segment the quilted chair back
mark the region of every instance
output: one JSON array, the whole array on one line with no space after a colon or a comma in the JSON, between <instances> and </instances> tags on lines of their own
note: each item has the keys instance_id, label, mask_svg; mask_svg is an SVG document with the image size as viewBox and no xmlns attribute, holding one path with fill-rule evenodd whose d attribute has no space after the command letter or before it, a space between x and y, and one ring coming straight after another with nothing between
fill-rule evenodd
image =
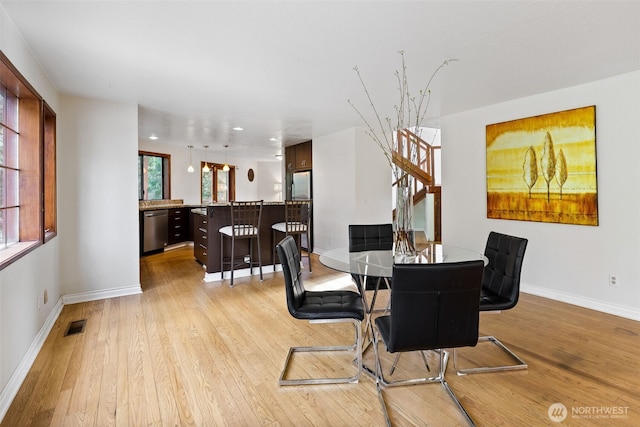
<instances>
[{"instance_id":1,"label":"quilted chair back","mask_svg":"<svg viewBox=\"0 0 640 427\"><path fill-rule=\"evenodd\" d=\"M355 224L349 225L349 252L359 252L373 250L393 250L393 225L389 223L387 224ZM364 289L359 275L352 274L353 279L361 293L365 290L372 290L376 288L377 277L367 277Z\"/></svg>"},{"instance_id":2,"label":"quilted chair back","mask_svg":"<svg viewBox=\"0 0 640 427\"><path fill-rule=\"evenodd\" d=\"M484 254L488 259L488 263L484 270L482 285L481 311L510 309L517 304L520 291L520 278L523 260L528 240L523 238L503 234L491 231L488 237Z\"/></svg>"},{"instance_id":3,"label":"quilted chair back","mask_svg":"<svg viewBox=\"0 0 640 427\"><path fill-rule=\"evenodd\" d=\"M356 252L372 250L391 250L393 247L393 229L392 224L363 224L349 225L349 252Z\"/></svg>"}]
</instances>

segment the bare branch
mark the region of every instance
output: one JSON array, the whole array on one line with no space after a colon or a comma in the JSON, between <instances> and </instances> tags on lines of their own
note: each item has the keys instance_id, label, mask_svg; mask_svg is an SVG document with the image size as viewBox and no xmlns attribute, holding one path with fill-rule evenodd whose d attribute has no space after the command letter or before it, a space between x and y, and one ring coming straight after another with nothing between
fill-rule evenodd
<instances>
[{"instance_id":1,"label":"bare branch","mask_svg":"<svg viewBox=\"0 0 640 427\"><path fill-rule=\"evenodd\" d=\"M370 93L357 66L353 68L357 75L378 124L379 128L374 129L373 125L369 122L351 100L347 101L364 122L367 128L366 132L382 150L393 171L395 178L400 178L402 171L393 165L394 144L397 144L396 131L409 128L413 128L418 133L430 104L431 94L430 86L437 73L445 66L458 59L449 59L443 62L431 75L424 89L420 90L417 98L410 93L404 51L398 51L401 57L401 69L395 71L395 75L399 94L399 103L394 106L396 118L395 124L390 118L382 118L374 104ZM408 153L413 156L418 153Z\"/></svg>"}]
</instances>

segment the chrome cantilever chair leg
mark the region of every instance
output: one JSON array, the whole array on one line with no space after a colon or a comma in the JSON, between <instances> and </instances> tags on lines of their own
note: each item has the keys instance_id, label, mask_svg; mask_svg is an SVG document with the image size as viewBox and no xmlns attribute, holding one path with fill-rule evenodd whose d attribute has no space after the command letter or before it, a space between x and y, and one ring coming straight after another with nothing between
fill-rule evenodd
<instances>
[{"instance_id":1,"label":"chrome cantilever chair leg","mask_svg":"<svg viewBox=\"0 0 640 427\"><path fill-rule=\"evenodd\" d=\"M379 344L375 335L375 331L372 324L370 325L371 333L373 338L373 342L375 355L375 374L376 388L379 402L381 406L387 427L391 427L392 426L390 418L384 398L381 386L382 368L377 346Z\"/></svg>"},{"instance_id":2,"label":"chrome cantilever chair leg","mask_svg":"<svg viewBox=\"0 0 640 427\"><path fill-rule=\"evenodd\" d=\"M333 384L358 382L360 376L362 371L362 343L361 322L356 319L320 319L318 320L308 320L312 324L326 323L353 322L355 329L355 340L352 345L342 346L320 346L298 347L291 347L286 358L284 366L279 379L279 385L301 385L324 384ZM357 368L356 374L350 377L328 378L285 379L293 353L304 352L321 352L323 351L356 351L356 359L355 361Z\"/></svg>"},{"instance_id":3,"label":"chrome cantilever chair leg","mask_svg":"<svg viewBox=\"0 0 640 427\"><path fill-rule=\"evenodd\" d=\"M470 374L481 373L506 371L527 369L528 367L527 363L502 343L498 339L493 336L483 336L478 338L478 342L489 342L494 344L510 356L516 363L511 365L505 365L484 367L466 368L460 368L458 364L458 354L454 349L454 368L456 371L457 375L461 376Z\"/></svg>"},{"instance_id":4,"label":"chrome cantilever chair leg","mask_svg":"<svg viewBox=\"0 0 640 427\"><path fill-rule=\"evenodd\" d=\"M439 364L439 372L437 377L433 377L430 382L439 382L456 405L465 418L469 426L477 426L448 384L445 377L445 373L448 362L448 352L442 349L443 350L439 350L440 357ZM376 387L379 401L381 405L386 424L388 427L392 426L391 420L388 411L382 388L384 384L381 378L382 367L377 356L376 358Z\"/></svg>"},{"instance_id":5,"label":"chrome cantilever chair leg","mask_svg":"<svg viewBox=\"0 0 640 427\"><path fill-rule=\"evenodd\" d=\"M465 417L466 420L470 426L477 426L473 420L468 413L449 386L446 380L445 376L446 364L447 353L443 350L441 350L440 355L440 372L439 376L440 378L440 382L443 387L447 392L458 408ZM446 359L443 365L443 357Z\"/></svg>"}]
</instances>

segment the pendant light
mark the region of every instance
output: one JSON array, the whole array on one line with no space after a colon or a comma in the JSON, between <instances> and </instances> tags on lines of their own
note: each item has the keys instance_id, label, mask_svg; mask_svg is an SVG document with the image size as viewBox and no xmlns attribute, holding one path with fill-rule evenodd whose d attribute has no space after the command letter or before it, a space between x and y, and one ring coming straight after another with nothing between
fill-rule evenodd
<instances>
[{"instance_id":1,"label":"pendant light","mask_svg":"<svg viewBox=\"0 0 640 427\"><path fill-rule=\"evenodd\" d=\"M225 163L222 169L224 172L228 172L230 169L230 168L227 162L227 152L228 144L226 144L224 145L225 151Z\"/></svg>"},{"instance_id":2,"label":"pendant light","mask_svg":"<svg viewBox=\"0 0 640 427\"><path fill-rule=\"evenodd\" d=\"M203 145L203 146L205 149L205 164L202 170L205 174L206 173L210 172L210 169L208 165L207 156L207 150L209 146L207 145Z\"/></svg>"},{"instance_id":3,"label":"pendant light","mask_svg":"<svg viewBox=\"0 0 640 427\"><path fill-rule=\"evenodd\" d=\"M188 145L189 151L189 165L187 169L187 172L190 173L194 173L194 168L192 164L192 151L193 145Z\"/></svg>"}]
</instances>

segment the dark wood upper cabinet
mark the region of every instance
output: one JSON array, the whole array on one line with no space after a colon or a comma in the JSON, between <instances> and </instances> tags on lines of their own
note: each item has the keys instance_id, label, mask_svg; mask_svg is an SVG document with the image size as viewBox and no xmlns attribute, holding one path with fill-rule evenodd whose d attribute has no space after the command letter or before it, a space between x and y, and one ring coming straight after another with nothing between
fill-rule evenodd
<instances>
[{"instance_id":1,"label":"dark wood upper cabinet","mask_svg":"<svg viewBox=\"0 0 640 427\"><path fill-rule=\"evenodd\" d=\"M285 162L287 171L299 171L312 169L312 141L307 141L307 142L285 147Z\"/></svg>"},{"instance_id":2,"label":"dark wood upper cabinet","mask_svg":"<svg viewBox=\"0 0 640 427\"><path fill-rule=\"evenodd\" d=\"M312 168L312 152L311 141L309 141L304 143L295 145L296 149L296 170L307 170Z\"/></svg>"},{"instance_id":3,"label":"dark wood upper cabinet","mask_svg":"<svg viewBox=\"0 0 640 427\"><path fill-rule=\"evenodd\" d=\"M295 146L287 146L289 147L285 147L285 158L286 170L288 171L292 171L295 169L296 163L296 151Z\"/></svg>"}]
</instances>

